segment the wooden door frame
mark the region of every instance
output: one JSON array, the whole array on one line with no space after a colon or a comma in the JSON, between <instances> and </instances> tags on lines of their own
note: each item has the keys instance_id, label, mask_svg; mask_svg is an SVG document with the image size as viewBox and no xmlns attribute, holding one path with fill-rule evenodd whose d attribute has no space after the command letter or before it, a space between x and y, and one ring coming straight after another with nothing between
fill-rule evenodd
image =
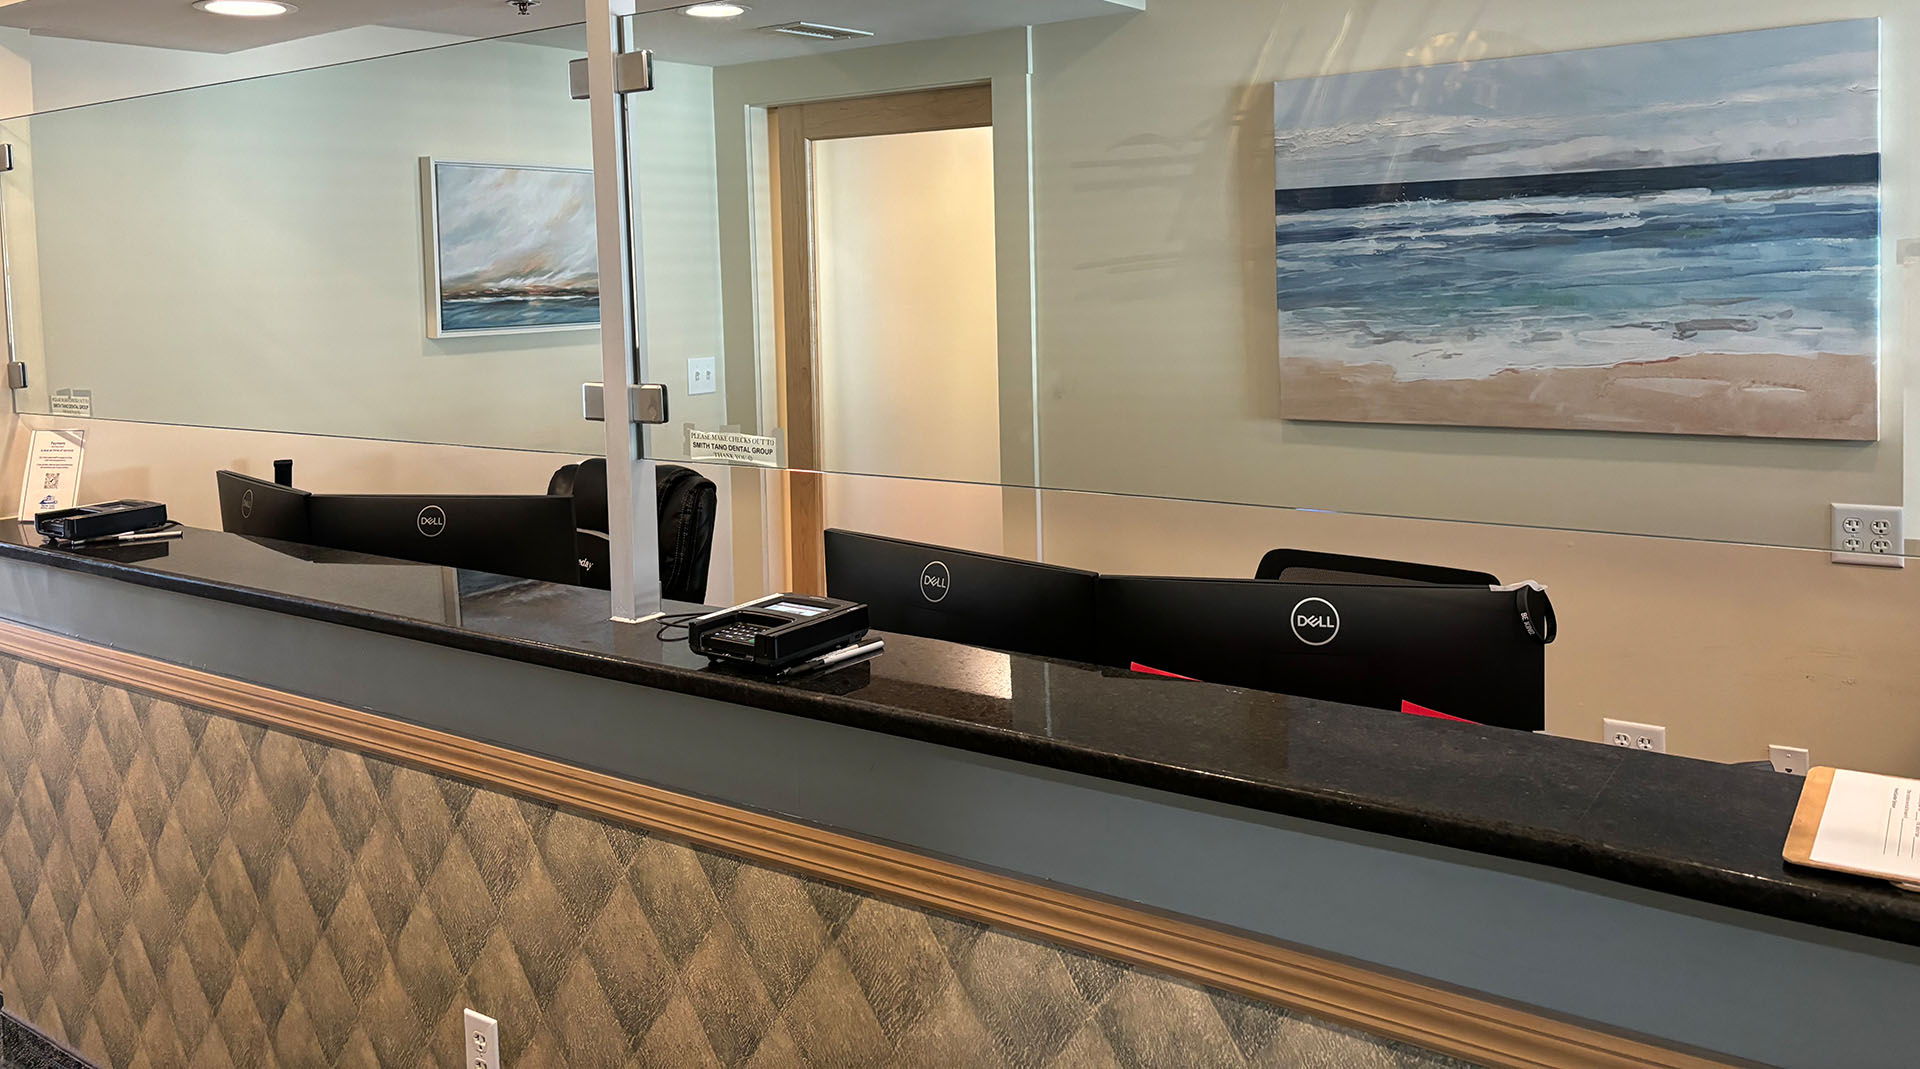
<instances>
[{"instance_id":1,"label":"wooden door frame","mask_svg":"<svg viewBox=\"0 0 1920 1069\"><path fill-rule=\"evenodd\" d=\"M802 593L825 593L824 539L825 519L824 482L819 429L815 282L813 261L812 142L825 140L993 126L991 85L982 83L948 88L910 91L780 106L766 109L771 213L774 329L779 408L786 437L786 520L789 590Z\"/></svg>"}]
</instances>

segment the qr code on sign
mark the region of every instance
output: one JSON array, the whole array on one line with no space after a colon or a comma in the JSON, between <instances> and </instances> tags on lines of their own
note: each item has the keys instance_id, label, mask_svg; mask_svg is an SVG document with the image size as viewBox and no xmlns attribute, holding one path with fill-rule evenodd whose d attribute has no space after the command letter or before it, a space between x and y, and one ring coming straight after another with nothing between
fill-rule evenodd
<instances>
[{"instance_id":1,"label":"qr code on sign","mask_svg":"<svg viewBox=\"0 0 1920 1069\"><path fill-rule=\"evenodd\" d=\"M60 473L56 472L44 473L44 484L43 489L50 490L58 489L60 482Z\"/></svg>"}]
</instances>

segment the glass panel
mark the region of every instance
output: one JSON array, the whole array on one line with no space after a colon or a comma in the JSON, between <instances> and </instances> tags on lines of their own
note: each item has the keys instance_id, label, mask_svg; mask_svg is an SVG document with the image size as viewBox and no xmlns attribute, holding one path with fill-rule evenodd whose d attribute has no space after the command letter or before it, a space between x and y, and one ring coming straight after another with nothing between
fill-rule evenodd
<instances>
[{"instance_id":1,"label":"glass panel","mask_svg":"<svg viewBox=\"0 0 1920 1069\"><path fill-rule=\"evenodd\" d=\"M5 124L17 167L4 179L17 341L34 374L22 411L114 419L582 453L600 452L599 426L581 419L580 383L600 379L588 109L567 94L566 63L584 54L584 36L574 26L38 115Z\"/></svg>"},{"instance_id":2,"label":"glass panel","mask_svg":"<svg viewBox=\"0 0 1920 1069\"><path fill-rule=\"evenodd\" d=\"M0 7L0 55L7 59L0 80L0 116L45 112L413 52L471 40L490 39L562 27L578 21L580 7L554 3L518 9L507 3L460 5L388 5L388 11L339 3L295 5L296 17L222 17L197 10L191 3L143 4L134 16L90 4L14 2Z\"/></svg>"},{"instance_id":3,"label":"glass panel","mask_svg":"<svg viewBox=\"0 0 1920 1069\"><path fill-rule=\"evenodd\" d=\"M1831 502L1901 504L1905 492L1904 309L1878 297L1907 210L1902 167L1878 160L1905 120L1885 115L1875 19L1795 26L1819 15L1784 4L1568 18L1530 8L1421 9L1342 1L1279 10L1227 0L1133 3L1049 0L1010 16L874 3L835 5L849 40L780 36L772 27L817 16L800 3L770 0L729 21L658 11L633 20L634 39L658 54L663 89L710 98L713 127L635 127L641 214L685 224L642 249L652 315L684 316L680 286L696 285L703 324L717 276L719 340L700 332L655 345L654 376L673 390L676 418L655 452L718 462L754 449L793 470L881 474L1471 522L1824 548L1831 544ZM906 94L969 85L989 92L990 172L955 197L953 168L883 175L846 166L861 140L895 141L971 120L928 118ZM909 296L917 267L963 291L987 278L975 250L912 229L914 212L950 216L968 201L991 201L993 310L972 313L967 333L993 332L993 389L958 388L953 319ZM998 438L997 473L970 475L953 465L967 434ZM684 393L712 349L720 350L715 395ZM896 234L891 261L856 240L884 230ZM867 348L847 349L849 314Z\"/></svg>"},{"instance_id":4,"label":"glass panel","mask_svg":"<svg viewBox=\"0 0 1920 1069\"><path fill-rule=\"evenodd\" d=\"M1004 490L960 483L835 474L822 477L826 501L842 506L835 522L849 530L1121 576L1252 577L1265 554L1281 547L1490 572L1507 584L1534 578L1549 587L1560 636L1543 650L1545 731L1566 738L1600 741L1603 717L1665 726L1669 753L1724 763L1763 762L1774 743L1808 748L1816 763L1920 776L1920 724L1912 715L1911 635L1920 622L1920 569L1835 568L1825 551L1364 516L1070 491ZM910 573L893 590L865 597L897 628L927 637L947 627L986 633L967 643L994 648L1005 635L980 608L996 595L975 588L969 613L919 612L905 628L895 622L910 609L925 610ZM780 577L763 575L761 561L780 554L779 536L754 529L742 517L735 495L733 597L740 601L789 589ZM1041 521L1045 546L1020 545L1018 522L1001 531L983 530L977 518L989 509ZM992 654L955 649L956 664L992 663ZM1295 657L1289 669L1311 677L1318 667ZM1017 604L1024 591L1010 585L999 593ZM772 494L781 474L760 474Z\"/></svg>"}]
</instances>

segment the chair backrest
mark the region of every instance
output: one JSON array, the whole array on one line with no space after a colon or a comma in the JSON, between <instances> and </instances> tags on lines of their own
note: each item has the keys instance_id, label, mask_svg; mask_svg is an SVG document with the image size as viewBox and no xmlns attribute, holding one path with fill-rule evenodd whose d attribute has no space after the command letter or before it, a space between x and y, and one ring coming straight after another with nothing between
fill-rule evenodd
<instances>
[{"instance_id":1,"label":"chair backrest","mask_svg":"<svg viewBox=\"0 0 1920 1069\"><path fill-rule=\"evenodd\" d=\"M717 488L712 481L690 469L662 463L656 466L656 498L659 520L660 564L664 598L700 604L705 598L717 508ZM593 458L558 469L550 480L548 492L573 497L584 585L607 589L609 555L605 459Z\"/></svg>"},{"instance_id":2,"label":"chair backrest","mask_svg":"<svg viewBox=\"0 0 1920 1069\"><path fill-rule=\"evenodd\" d=\"M1256 579L1298 582L1379 585L1500 585L1497 578L1488 573L1450 567L1339 554L1281 548L1265 553L1255 572Z\"/></svg>"}]
</instances>

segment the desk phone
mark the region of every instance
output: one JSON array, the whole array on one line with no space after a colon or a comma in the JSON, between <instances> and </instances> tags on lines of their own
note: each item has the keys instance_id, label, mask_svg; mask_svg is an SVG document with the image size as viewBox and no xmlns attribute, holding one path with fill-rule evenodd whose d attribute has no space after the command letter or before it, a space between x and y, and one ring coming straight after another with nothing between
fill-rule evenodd
<instances>
[{"instance_id":1,"label":"desk phone","mask_svg":"<svg viewBox=\"0 0 1920 1069\"><path fill-rule=\"evenodd\" d=\"M743 664L775 672L824 652L857 642L868 633L868 608L863 604L828 598L791 594L775 594L703 616L688 624L690 649L711 659Z\"/></svg>"}]
</instances>

